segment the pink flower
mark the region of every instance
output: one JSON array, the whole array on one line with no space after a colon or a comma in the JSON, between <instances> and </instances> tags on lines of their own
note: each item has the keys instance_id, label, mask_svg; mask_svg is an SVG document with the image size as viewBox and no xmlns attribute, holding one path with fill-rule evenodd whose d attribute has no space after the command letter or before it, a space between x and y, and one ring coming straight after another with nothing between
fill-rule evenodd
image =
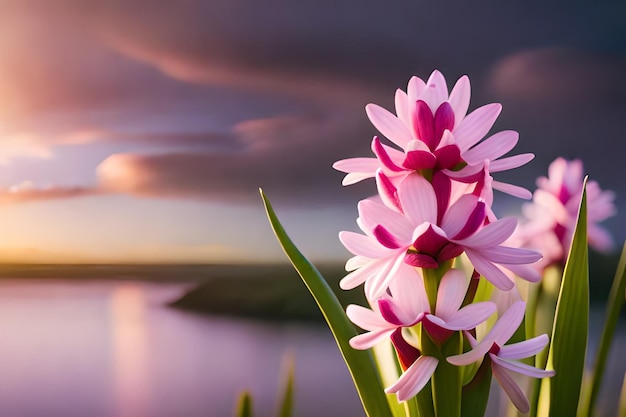
<instances>
[{"instance_id":1,"label":"pink flower","mask_svg":"<svg viewBox=\"0 0 626 417\"><path fill-rule=\"evenodd\" d=\"M398 354L404 372L397 382L385 390L389 393L397 393L398 401L405 401L417 393L428 382L438 363L438 359L422 356L419 350L407 342L400 330L405 327L411 327L421 322L425 330L432 339L442 343L455 331L470 330L486 320L496 309L495 304L488 302L479 302L460 308L468 287L469 281L461 270L451 269L442 278L438 291L435 312L432 314L421 275L414 269L414 276L405 275L391 283L389 292L375 302L373 310L354 305L347 306L347 314L350 320L368 332L354 337L349 341L352 347L359 349L370 348L385 338L390 337Z\"/></svg>"},{"instance_id":2,"label":"pink flower","mask_svg":"<svg viewBox=\"0 0 626 417\"><path fill-rule=\"evenodd\" d=\"M524 205L524 214L530 221L521 227L517 237L524 242L524 246L535 248L543 252L545 260L540 264L541 268L554 262L563 262L569 248L574 230L583 186L583 163L579 160L567 161L562 158L558 158L550 164L547 177L540 177L537 181L538 188L533 195L533 203ZM596 181L587 181L587 206L588 236L589 244L597 250L604 251L611 249L612 241L610 234L597 224L615 214L616 210L613 201L615 197L611 191L602 191Z\"/></svg>"},{"instance_id":3,"label":"pink flower","mask_svg":"<svg viewBox=\"0 0 626 417\"><path fill-rule=\"evenodd\" d=\"M476 270L501 290L510 290L514 285L513 279L502 268L532 282L541 279L536 271L526 265L540 259L541 255L533 251L502 246L502 242L509 238L515 229L517 223L514 218L504 218L485 225L487 207L484 201L473 194L463 195L445 211L438 223L438 205L437 196L431 184L420 175L409 175L401 182L397 191L398 206L394 209L371 199L360 201L359 206L359 217L356 221L365 235L351 232L340 232L340 239L346 248L356 256L347 261L346 270L354 270L339 283L343 289L350 289L365 282L366 295L371 299L378 298L386 289L393 277L407 265L424 268L437 268L440 264L456 257L465 252Z\"/></svg>"},{"instance_id":4,"label":"pink flower","mask_svg":"<svg viewBox=\"0 0 626 417\"><path fill-rule=\"evenodd\" d=\"M496 379L518 410L524 413L529 412L529 403L527 397L514 380L511 372L522 374L537 378L551 377L555 375L555 371L542 370L520 362L516 361L539 353L548 343L548 337L544 334L521 342L505 345L519 326L524 316L526 302L520 301L513 304L499 319L479 344L468 332L464 332L473 349L463 354L448 357L447 361L454 365L461 366L480 361L487 355L491 362L492 372Z\"/></svg>"},{"instance_id":5,"label":"pink flower","mask_svg":"<svg viewBox=\"0 0 626 417\"><path fill-rule=\"evenodd\" d=\"M336 162L332 167L347 174L343 181L344 186L375 176L378 167L396 184L409 174L416 171L443 172L452 179L465 182L482 169L483 162L487 161L492 173L508 170L524 165L533 158L533 154L523 154L501 158L517 144L519 134L514 131L499 132L479 143L492 127L501 110L501 105L496 103L485 105L467 115L470 98L470 85L468 76L464 76L459 79L449 94L445 78L439 71L435 70L426 82L415 76L410 79L406 92L397 89L395 99L396 115L375 104L367 104L366 109L367 115L374 126L397 147L383 145L378 137L374 137L371 147L377 158L351 158ZM518 186L494 181L493 188L523 198L531 198L530 192Z\"/></svg>"}]
</instances>

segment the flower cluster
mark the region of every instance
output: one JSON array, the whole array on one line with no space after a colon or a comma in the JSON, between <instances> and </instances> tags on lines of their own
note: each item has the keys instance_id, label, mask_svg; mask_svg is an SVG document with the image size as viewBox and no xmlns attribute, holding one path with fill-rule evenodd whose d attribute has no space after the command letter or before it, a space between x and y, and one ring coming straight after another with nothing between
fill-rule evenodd
<instances>
[{"instance_id":1,"label":"flower cluster","mask_svg":"<svg viewBox=\"0 0 626 417\"><path fill-rule=\"evenodd\" d=\"M525 307L516 290L517 278L536 283L541 277L534 265L542 256L533 250L510 246L508 242L517 227L515 218L498 218L491 209L494 189L524 198L531 198L530 192L518 186L495 181L492 174L522 166L533 158L532 153L505 157L518 142L518 134L513 131L498 132L486 138L501 110L500 104L488 104L469 113L470 85L466 76L460 78L449 94L444 75L435 70L426 82L417 77L411 78L406 91L398 90L395 96L395 115L374 103L365 107L370 121L390 143L386 144L374 136L371 147L375 157L346 159L335 163L335 169L348 173L342 183L346 185L374 177L379 194L359 202L357 224L363 233L340 232L340 241L354 255L346 264L347 275L340 284L343 289L352 289L362 284L370 308L352 305L347 308L348 318L366 332L349 341L355 349L367 349L387 339L394 345L402 374L385 392L396 393L399 401L405 401L419 393L438 373L440 368L455 368L459 374L476 373L479 364L487 364L501 386L518 409L527 413L530 404L511 373L518 373L539 378L555 375L553 371L539 369L517 361L540 352L549 341L545 334L528 340L511 339L524 318Z\"/></svg>"},{"instance_id":2,"label":"flower cluster","mask_svg":"<svg viewBox=\"0 0 626 417\"><path fill-rule=\"evenodd\" d=\"M577 217L578 206L583 188L583 165L581 160L568 161L562 158L558 158L550 164L548 171L548 177L540 177L537 181L538 188L533 195L533 202L523 205L523 212L528 221L519 228L515 235L522 246L540 250L544 258L536 265L541 269L553 264L564 265L574 230L575 221ZM612 236L603 228L597 224L614 215L616 211L614 204L615 194L610 191L603 191L595 181L588 181L586 189L587 195L587 224L589 245L598 251L605 252L613 248Z\"/></svg>"}]
</instances>

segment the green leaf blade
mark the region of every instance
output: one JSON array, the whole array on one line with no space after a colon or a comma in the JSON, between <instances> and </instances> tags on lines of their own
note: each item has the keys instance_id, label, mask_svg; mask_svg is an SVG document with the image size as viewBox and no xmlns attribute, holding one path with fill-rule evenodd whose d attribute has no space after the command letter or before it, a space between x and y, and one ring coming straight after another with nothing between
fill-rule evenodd
<instances>
[{"instance_id":1,"label":"green leaf blade","mask_svg":"<svg viewBox=\"0 0 626 417\"><path fill-rule=\"evenodd\" d=\"M593 415L594 408L600 389L608 355L619 318L620 311L624 303L624 293L626 290L626 243L625 241L616 272L610 292L609 298L606 310L606 318L600 341L596 355L593 371L593 376L588 400L586 405L586 409L583 415L589 416Z\"/></svg>"},{"instance_id":2,"label":"green leaf blade","mask_svg":"<svg viewBox=\"0 0 626 417\"><path fill-rule=\"evenodd\" d=\"M349 344L349 339L358 334L347 317L339 301L325 280L317 270L304 256L292 242L279 221L268 199L261 189L260 191L268 219L277 238L285 253L311 293L320 309L332 333L351 374L356 388L366 414L370 417L392 417L378 372L371 351L354 350Z\"/></svg>"},{"instance_id":3,"label":"green leaf blade","mask_svg":"<svg viewBox=\"0 0 626 417\"><path fill-rule=\"evenodd\" d=\"M538 415L542 417L555 416L576 416L581 390L584 368L588 334L589 312L589 285L587 229L586 181L585 178L576 226L564 272L557 304L548 359L548 368L556 371L555 377L543 379L540 394Z\"/></svg>"}]
</instances>

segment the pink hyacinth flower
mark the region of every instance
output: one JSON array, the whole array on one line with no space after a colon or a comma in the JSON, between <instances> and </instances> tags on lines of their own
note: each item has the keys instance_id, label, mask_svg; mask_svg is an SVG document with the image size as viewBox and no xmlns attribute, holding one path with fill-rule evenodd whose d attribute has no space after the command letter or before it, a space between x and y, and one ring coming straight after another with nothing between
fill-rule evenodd
<instances>
[{"instance_id":1,"label":"pink hyacinth flower","mask_svg":"<svg viewBox=\"0 0 626 417\"><path fill-rule=\"evenodd\" d=\"M568 161L562 158L558 158L550 164L547 177L540 177L537 181L538 188L533 195L533 202L524 206L524 214L530 221L521 227L518 233L518 238L524 242L524 246L536 248L544 253L544 261L538 266L543 267L553 262L563 262L568 251L575 227L582 190L583 182L583 163L579 160ZM616 211L613 201L615 197L614 193L602 190L596 181L587 181L587 205L588 239L590 246L599 251L609 251L613 246L612 238L608 231L601 227L598 223L614 215Z\"/></svg>"},{"instance_id":2,"label":"pink hyacinth flower","mask_svg":"<svg viewBox=\"0 0 626 417\"><path fill-rule=\"evenodd\" d=\"M374 176L379 167L395 184L412 172L424 170L443 171L453 179L465 182L480 170L483 162L488 160L491 174L523 166L533 158L534 154L522 154L503 158L517 143L519 134L514 131L499 132L480 142L492 127L501 110L501 105L497 103L485 105L467 115L470 98L470 84L468 76L464 76L459 79L449 94L445 78L439 71L435 70L426 82L415 76L410 79L406 92L397 89L395 99L396 115L375 104L367 104L366 109L367 115L374 126L397 147L383 145L378 137L374 137L371 147L377 158L351 158L336 162L332 167L347 174L343 181L346 186ZM522 198L530 198L532 194L528 190L510 184L494 181L493 188Z\"/></svg>"},{"instance_id":3,"label":"pink hyacinth flower","mask_svg":"<svg viewBox=\"0 0 626 417\"><path fill-rule=\"evenodd\" d=\"M414 276L404 275L399 279L394 280L390 286L390 294L386 294L374 304L373 310L355 305L348 306L347 314L351 321L368 332L353 337L350 341L351 346L357 349L367 349L390 336L397 352L404 372L397 382L386 389L386 393L396 393L399 401L405 401L417 393L428 382L438 363L436 358L422 356L417 348L408 345L401 333L402 327L411 327L421 322L426 332L435 340L442 342L455 331L470 330L482 323L496 310L495 304L488 302L479 302L460 308L468 287L469 281L461 270L451 269L443 276L438 290L435 314L432 314L421 275L414 269Z\"/></svg>"},{"instance_id":4,"label":"pink hyacinth flower","mask_svg":"<svg viewBox=\"0 0 626 417\"><path fill-rule=\"evenodd\" d=\"M514 218L506 218L484 225L487 213L486 203L474 195L463 195L443 214L441 224L437 223L438 211L437 196L431 184L420 175L409 175L401 182L397 192L400 212L371 199L360 201L359 206L359 217L357 222L365 235L352 232L340 232L340 239L346 248L356 256L347 261L346 270L353 270L340 283L341 289L350 289L365 282L366 296L370 299L377 298L384 293L394 275L407 266L426 268L437 268L440 264L456 257L465 252L476 270L501 290L510 290L514 285L512 278L502 268L530 281L539 281L540 275L527 265L540 260L541 254L530 250L500 246L512 235L517 223Z\"/></svg>"},{"instance_id":5,"label":"pink hyacinth flower","mask_svg":"<svg viewBox=\"0 0 626 417\"><path fill-rule=\"evenodd\" d=\"M521 342L505 345L515 332L523 320L526 304L522 300L513 304L500 318L479 344L468 332L464 333L473 349L463 354L448 357L447 361L454 365L461 366L468 365L481 360L487 355L491 361L492 372L498 382L518 410L524 413L530 411L529 402L525 394L513 379L512 372L538 378L550 377L555 375L555 371L539 369L517 361L534 355L543 350L549 341L548 336L544 334Z\"/></svg>"}]
</instances>

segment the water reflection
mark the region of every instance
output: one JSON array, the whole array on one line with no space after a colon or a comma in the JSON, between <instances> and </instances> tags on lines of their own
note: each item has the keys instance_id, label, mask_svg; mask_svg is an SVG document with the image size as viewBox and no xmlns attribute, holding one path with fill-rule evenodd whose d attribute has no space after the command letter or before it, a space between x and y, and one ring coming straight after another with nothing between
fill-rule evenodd
<instances>
[{"instance_id":1,"label":"water reflection","mask_svg":"<svg viewBox=\"0 0 626 417\"><path fill-rule=\"evenodd\" d=\"M273 415L284 352L293 352L296 359L296 414L302 417L325 415L363 415L346 369L329 333L324 327L306 327L296 324L275 324L195 315L164 307L165 302L174 298L186 288L180 285L109 281L0 280L0 416L19 416L110 417L230 416L237 396L241 390L248 389L254 394L256 415Z\"/></svg>"},{"instance_id":2,"label":"water reflection","mask_svg":"<svg viewBox=\"0 0 626 417\"><path fill-rule=\"evenodd\" d=\"M121 283L114 288L110 298L110 315L111 343L113 370L113 386L115 401L115 415L121 417L134 417L147 416L149 397L148 367L147 363L148 353L146 315L146 303L143 289L136 283Z\"/></svg>"}]
</instances>

